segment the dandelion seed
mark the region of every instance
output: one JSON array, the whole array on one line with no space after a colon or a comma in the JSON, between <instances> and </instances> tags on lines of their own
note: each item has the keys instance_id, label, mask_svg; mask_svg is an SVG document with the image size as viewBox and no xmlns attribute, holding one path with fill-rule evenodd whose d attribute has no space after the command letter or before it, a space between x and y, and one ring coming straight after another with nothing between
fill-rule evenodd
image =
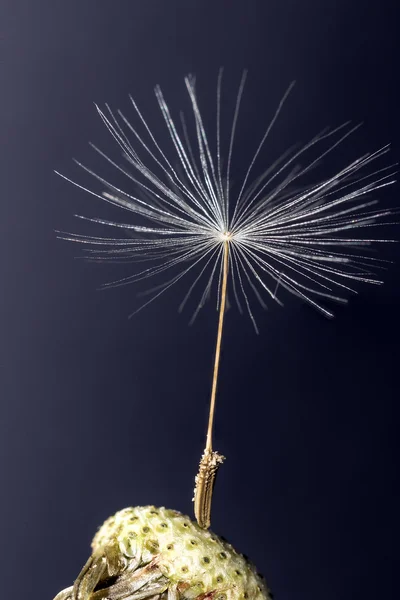
<instances>
[{"instance_id":1,"label":"dandelion seed","mask_svg":"<svg viewBox=\"0 0 400 600\"><path fill-rule=\"evenodd\" d=\"M394 168L384 166L368 172L369 167L389 151L389 145L360 157L323 181L293 190L304 176L359 128L348 123L332 130L324 130L299 149L287 152L252 182L251 177L256 163L293 85L289 87L261 138L236 196L230 180L235 138L246 77L245 72L239 86L229 139L227 164L223 167L221 143L222 70L217 83L217 128L212 140L208 137L198 105L194 76L185 77L185 82L191 105L194 133L192 137L182 112L179 123L173 118L159 86L154 90L175 154L168 155L156 138L133 98L131 102L138 121L136 128L119 109L115 115L107 105L104 111L97 107L98 113L122 152L127 164L122 167L95 146L92 147L128 181L128 190L124 190L79 163L82 168L97 179L106 190L99 194L75 182L76 186L125 211L126 219L121 222L80 216L80 218L123 232L122 236L93 236L59 233L61 238L87 245L90 260L150 262L150 266L104 286L109 287L128 284L179 271L154 289L155 293L134 311L132 316L158 298L181 279L193 277L189 292L183 303L204 283L195 313L202 307L214 283L218 288L217 299L221 298L221 284L225 248L228 255L228 268L236 302L241 308L241 299L256 329L251 296L262 302L263 295L281 304L276 292L281 286L331 318L333 312L323 304L324 299L345 302L347 292L355 292L358 283L382 284L374 273L382 261L360 251L372 242L389 241L360 235L361 230L370 232L391 214L390 210L372 208L377 204L371 194L394 183ZM149 224L136 224L135 216Z\"/></svg>"},{"instance_id":2,"label":"dandelion seed","mask_svg":"<svg viewBox=\"0 0 400 600\"><path fill-rule=\"evenodd\" d=\"M133 98L131 102L137 126L120 111L114 114L109 107L96 110L121 150L127 165L120 165L95 146L92 147L129 183L125 190L78 163L84 170L98 180L105 191L98 193L72 181L78 187L124 211L125 218L120 222L90 217L79 217L117 232L108 236L92 236L59 232L59 237L86 245L91 260L149 263L132 274L110 283L107 287L125 285L160 276L165 280L150 292L150 297L132 315L151 303L184 278L191 279L188 291L181 304L181 310L193 293L200 292L194 319L216 286L216 299L219 316L206 445L200 464L194 496L196 525L178 513L152 507L124 510L106 522L93 541L93 554L72 587L60 593L57 599L88 600L92 598L136 599L152 597L222 598L268 600L269 592L257 578L253 569L228 546L209 533L212 493L218 468L224 458L212 449L212 436L222 337L228 286L241 313L245 309L258 332L252 305L254 297L263 307L268 298L282 305L278 292L282 287L331 318L332 312L323 302L332 300L345 303L347 294L361 283L381 284L374 272L382 267L382 261L366 253L365 248L373 242L390 241L369 235L376 226L387 223L392 211L376 208L375 192L394 183L394 167L369 168L390 151L388 145L360 157L329 177L310 185L304 177L359 128L348 123L331 130L324 130L298 149L289 150L254 179L252 174L293 85L288 88L257 145L241 183L233 187L231 177L236 135L247 73L240 81L231 123L225 165L223 148L222 69L218 76L216 100L216 133L209 137L199 107L194 76L185 77L185 83L191 106L191 123L181 112L179 120L174 118L159 86L154 90L173 150L172 154L159 142ZM186 549L195 545L199 569L188 569L185 560L194 565ZM162 514L162 525L169 534L165 537L152 524L152 514ZM184 528L188 529L188 545L183 548ZM212 548L215 542L219 559ZM132 525L134 518L141 530ZM227 567L220 566L228 558Z\"/></svg>"}]
</instances>

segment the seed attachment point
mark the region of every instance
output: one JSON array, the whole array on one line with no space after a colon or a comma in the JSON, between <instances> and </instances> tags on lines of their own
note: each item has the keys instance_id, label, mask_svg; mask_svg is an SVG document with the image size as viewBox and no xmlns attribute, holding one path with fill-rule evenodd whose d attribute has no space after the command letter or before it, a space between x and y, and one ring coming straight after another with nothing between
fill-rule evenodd
<instances>
[{"instance_id":1,"label":"seed attachment point","mask_svg":"<svg viewBox=\"0 0 400 600\"><path fill-rule=\"evenodd\" d=\"M211 522L211 507L212 495L216 477L219 468L226 458L215 451L205 450L204 452L199 465L199 470L195 480L195 487L193 500L194 502L194 510L196 519L200 527L204 529L209 529Z\"/></svg>"}]
</instances>

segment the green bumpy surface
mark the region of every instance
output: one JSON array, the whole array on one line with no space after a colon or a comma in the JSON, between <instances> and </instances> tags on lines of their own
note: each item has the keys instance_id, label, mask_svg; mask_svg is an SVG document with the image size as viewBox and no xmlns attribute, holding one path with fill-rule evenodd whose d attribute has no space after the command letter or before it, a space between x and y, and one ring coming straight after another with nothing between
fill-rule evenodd
<instances>
[{"instance_id":1,"label":"green bumpy surface","mask_svg":"<svg viewBox=\"0 0 400 600\"><path fill-rule=\"evenodd\" d=\"M171 583L176 584L181 595L190 599L208 596L214 600L267 600L272 597L263 579L257 572L254 566L242 555L237 553L232 546L208 530L202 529L188 517L177 511L151 506L126 508L117 513L103 524L95 536L92 545L94 552L117 541L124 554L133 558L141 556L140 564L146 564L157 557L157 564L162 574L166 576Z\"/></svg>"}]
</instances>

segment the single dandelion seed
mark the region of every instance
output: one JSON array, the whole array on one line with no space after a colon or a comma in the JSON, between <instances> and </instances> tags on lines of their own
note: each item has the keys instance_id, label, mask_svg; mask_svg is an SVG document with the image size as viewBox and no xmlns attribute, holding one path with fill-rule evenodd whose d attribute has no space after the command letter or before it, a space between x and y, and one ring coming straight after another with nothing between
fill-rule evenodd
<instances>
[{"instance_id":1,"label":"single dandelion seed","mask_svg":"<svg viewBox=\"0 0 400 600\"><path fill-rule=\"evenodd\" d=\"M56 600L99 600L103 598L133 600L148 598L175 600L180 598L250 600L268 599L271 595L252 566L227 543L209 532L212 494L218 469L224 458L213 449L212 438L224 319L229 286L239 310L245 309L258 333L252 302L254 297L265 308L265 297L282 304L277 292L283 288L330 317L332 313L324 301L345 302L347 293L360 283L381 284L374 271L383 268L383 261L368 254L365 248L373 242L391 241L370 235L376 226L388 223L392 211L376 208L375 192L395 182L393 166L370 167L388 152L389 145L361 156L332 175L313 184L305 183L304 177L359 128L346 123L335 129L322 131L302 146L287 151L257 177L252 178L255 165L293 85L289 87L260 139L240 185L234 188L230 179L235 137L246 78L245 71L240 82L228 136L226 164L222 153L222 68L218 76L216 100L216 135L209 138L199 107L194 76L185 77L185 83L191 106L191 125L181 111L179 122L172 116L159 85L154 91L174 151L171 155L157 139L135 101L130 98L137 121L137 127L119 110L114 114L109 107L96 110L122 152L126 164L120 165L94 145L95 150L129 183L125 190L79 163L82 168L100 182L104 190L99 193L63 177L93 195L125 211L127 218L120 222L90 217L80 217L125 235L92 236L59 232L59 237L86 245L90 260L148 262L148 266L105 286L109 287L130 284L156 276L168 276L132 315L151 303L186 276L193 277L181 305L181 310L195 290L200 290L192 321L215 288L219 314L206 443L196 479L194 510L197 523L175 511L151 507L128 508L118 513L104 524L94 538L92 555L72 587L60 593Z\"/></svg>"}]
</instances>

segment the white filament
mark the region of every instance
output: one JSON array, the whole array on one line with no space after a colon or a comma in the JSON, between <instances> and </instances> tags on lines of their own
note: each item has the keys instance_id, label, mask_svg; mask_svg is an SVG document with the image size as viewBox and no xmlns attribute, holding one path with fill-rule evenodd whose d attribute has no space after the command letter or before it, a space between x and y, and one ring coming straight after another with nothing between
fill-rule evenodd
<instances>
[{"instance_id":1,"label":"white filament","mask_svg":"<svg viewBox=\"0 0 400 600\"><path fill-rule=\"evenodd\" d=\"M97 107L98 113L122 152L127 164L122 167L97 148L93 147L106 161L127 179L127 192L80 164L107 189L100 195L72 181L78 187L124 210L127 219L122 223L93 217L87 220L127 233L122 237L102 237L60 233L61 238L88 245L91 260L150 261L148 267L106 286L124 285L177 269L174 276L153 290L151 298L136 311L141 310L198 266L181 308L194 290L204 280L194 317L208 298L214 283L219 287L223 256L223 244L229 242L231 250L229 263L234 297L241 312L241 298L257 331L251 304L251 294L264 306L263 293L278 303L277 290L283 288L311 304L328 317L333 314L320 303L325 298L344 302L343 291L353 290L352 283L382 283L373 273L380 260L361 253L360 249L373 242L388 241L360 235L360 228L366 231L385 222L391 211L371 208L376 202L372 194L394 182L391 166L365 173L366 168L389 151L388 146L360 157L330 177L313 185L292 189L293 185L357 129L346 124L331 131L323 131L299 149L289 151L249 184L249 177L293 84L287 90L259 143L236 197L231 184L231 166L246 75L241 79L230 129L227 164L223 167L221 124L222 69L218 74L217 95L217 123L215 157L200 112L193 76L187 76L185 82L191 105L194 135L192 140L188 123L181 112L179 129L158 85L154 91L172 143L173 152L170 157L152 132L135 101L130 98L143 134L119 111L115 114L106 106L106 112ZM301 167L295 162L317 147L322 149ZM146 220L148 225L138 224L130 214Z\"/></svg>"}]
</instances>

